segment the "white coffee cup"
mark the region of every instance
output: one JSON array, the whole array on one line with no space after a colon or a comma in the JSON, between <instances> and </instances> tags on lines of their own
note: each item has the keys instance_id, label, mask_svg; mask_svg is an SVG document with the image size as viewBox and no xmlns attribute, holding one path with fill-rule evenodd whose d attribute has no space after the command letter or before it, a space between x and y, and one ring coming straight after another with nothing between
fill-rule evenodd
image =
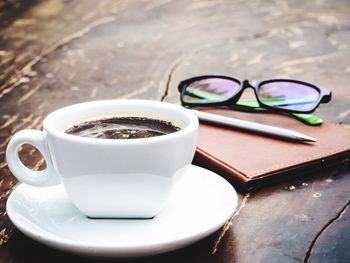
<instances>
[{"instance_id":1,"label":"white coffee cup","mask_svg":"<svg viewBox=\"0 0 350 263\"><path fill-rule=\"evenodd\" d=\"M179 106L162 102L142 100L106 100L100 101L88 102L65 107L51 113L43 120L43 131L33 130L23 130L16 133L9 142L6 152L7 163L12 172L20 181L33 186L53 186L61 183L70 198L77 208L86 215L93 218L152 218L164 207L177 180L184 174L191 163L194 155L197 141L198 119L194 113ZM65 133L65 129L85 120L112 116L139 116L150 117L170 121L181 128L179 131L157 137L130 139L109 139L87 138ZM40 151L46 162L46 168L41 171L32 171L19 160L18 149L22 144L31 144Z\"/></svg>"}]
</instances>

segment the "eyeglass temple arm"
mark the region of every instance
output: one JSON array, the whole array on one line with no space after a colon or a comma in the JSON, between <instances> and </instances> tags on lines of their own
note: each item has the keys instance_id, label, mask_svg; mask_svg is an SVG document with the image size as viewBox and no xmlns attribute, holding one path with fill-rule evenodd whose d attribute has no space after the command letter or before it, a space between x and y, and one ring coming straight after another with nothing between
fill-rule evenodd
<instances>
[{"instance_id":1,"label":"eyeglass temple arm","mask_svg":"<svg viewBox=\"0 0 350 263\"><path fill-rule=\"evenodd\" d=\"M235 104L237 105L232 105L231 107L246 111L253 112L265 112L269 110L267 110L259 107L259 105L256 101L248 100L240 100ZM306 124L313 126L320 125L323 123L323 119L311 114L295 113L291 113L290 115Z\"/></svg>"}]
</instances>

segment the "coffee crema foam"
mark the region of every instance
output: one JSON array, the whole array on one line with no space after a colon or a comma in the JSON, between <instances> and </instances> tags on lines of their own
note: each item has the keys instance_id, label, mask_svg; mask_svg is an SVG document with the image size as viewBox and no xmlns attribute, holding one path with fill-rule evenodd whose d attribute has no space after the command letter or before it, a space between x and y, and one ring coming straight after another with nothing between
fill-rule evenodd
<instances>
[{"instance_id":1,"label":"coffee crema foam","mask_svg":"<svg viewBox=\"0 0 350 263\"><path fill-rule=\"evenodd\" d=\"M164 135L178 131L180 128L176 126L169 121L145 117L111 117L109 118L104 118L93 120L86 121L76 124L69 128L65 130L66 133L78 136L91 138L104 139L129 139L146 138Z\"/></svg>"}]
</instances>

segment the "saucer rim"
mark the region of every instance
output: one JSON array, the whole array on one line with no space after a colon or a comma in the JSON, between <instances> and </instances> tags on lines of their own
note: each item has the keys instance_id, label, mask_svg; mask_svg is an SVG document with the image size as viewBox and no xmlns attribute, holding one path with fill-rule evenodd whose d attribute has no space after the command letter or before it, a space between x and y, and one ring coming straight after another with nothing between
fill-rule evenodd
<instances>
[{"instance_id":1,"label":"saucer rim","mask_svg":"<svg viewBox=\"0 0 350 263\"><path fill-rule=\"evenodd\" d=\"M212 224L207 228L205 230L195 234L188 234L184 233L174 238L169 239L165 241L160 241L147 244L142 244L124 245L103 244L84 242L63 237L56 234L52 233L31 221L30 223L36 226L40 231L31 228L29 224L21 224L14 214L18 214L12 204L15 194L28 185L23 183L19 184L10 195L6 204L6 211L11 221L18 230L30 238L40 243L49 247L74 254L86 255L94 257L95 256L105 258L133 258L164 253L179 249L198 241L218 230L221 227L233 216L238 204L238 196L233 186L225 179L219 175L202 167L191 165L186 173L190 173L192 169L196 169L201 170L197 173L207 172L209 176L221 181L227 187L227 191L231 191L232 198L231 205L221 220L218 220L216 224ZM93 252L89 252L89 250L93 250Z\"/></svg>"}]
</instances>

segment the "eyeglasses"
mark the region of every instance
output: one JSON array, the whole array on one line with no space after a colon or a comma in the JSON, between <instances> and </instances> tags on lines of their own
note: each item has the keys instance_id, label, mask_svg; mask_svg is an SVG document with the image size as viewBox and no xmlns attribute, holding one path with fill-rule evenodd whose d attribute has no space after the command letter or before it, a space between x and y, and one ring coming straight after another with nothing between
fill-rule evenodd
<instances>
[{"instance_id":1,"label":"eyeglasses","mask_svg":"<svg viewBox=\"0 0 350 263\"><path fill-rule=\"evenodd\" d=\"M283 79L274 79L262 81L252 80L242 80L225 76L209 75L205 76L200 76L181 81L178 87L181 94L181 103L185 106L193 107L196 106L230 106L236 103L246 88L253 88L259 105L262 108L278 111L294 113L311 113L318 107L320 103L328 103L331 99L331 91L327 89L308 83L297 80Z\"/></svg>"}]
</instances>

